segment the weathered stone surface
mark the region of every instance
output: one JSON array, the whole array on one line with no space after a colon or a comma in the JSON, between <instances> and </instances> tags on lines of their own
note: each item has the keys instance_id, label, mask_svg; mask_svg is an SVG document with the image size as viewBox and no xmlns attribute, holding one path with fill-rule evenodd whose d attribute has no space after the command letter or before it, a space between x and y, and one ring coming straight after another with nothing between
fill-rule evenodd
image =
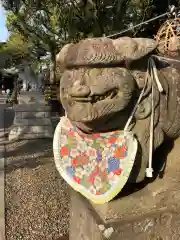
<instances>
[{"instance_id":1,"label":"weathered stone surface","mask_svg":"<svg viewBox=\"0 0 180 240\"><path fill-rule=\"evenodd\" d=\"M99 229L98 225L94 219L93 215L91 215L91 210L87 207L89 207L84 198L80 195L79 195L72 191L71 198L71 204L70 215L71 213L70 220L70 234L69 239L72 240L78 239L79 240L96 240L103 239L102 236L101 232Z\"/></svg>"},{"instance_id":2,"label":"weathered stone surface","mask_svg":"<svg viewBox=\"0 0 180 240\"><path fill-rule=\"evenodd\" d=\"M116 240L122 239L127 240L135 239L139 240L143 239L152 240L168 239L166 240L180 240L180 234L180 187L179 183L180 179L180 167L179 163L180 155L180 139L176 140L176 141L173 149L168 156L167 161L166 171L163 179L157 178L154 182L150 183L142 189L129 195L112 201L103 205L97 205L91 204L84 198L77 193L73 193L72 200L71 229L71 236L77 236L79 240L85 239L92 240L96 239L97 240L102 239L103 232L94 230L93 228L97 229L100 224L105 226L106 229L112 227L114 231L109 239ZM81 226L77 225L77 219L80 218ZM162 158L163 154L159 154L158 158Z\"/></svg>"},{"instance_id":3,"label":"weathered stone surface","mask_svg":"<svg viewBox=\"0 0 180 240\"><path fill-rule=\"evenodd\" d=\"M18 119L41 118L50 118L50 107L48 106L37 104L29 104L31 105L23 104L19 104L21 105L16 105L14 106L15 114L15 118Z\"/></svg>"},{"instance_id":4,"label":"weathered stone surface","mask_svg":"<svg viewBox=\"0 0 180 240\"><path fill-rule=\"evenodd\" d=\"M18 139L27 139L46 138L53 138L53 130L52 123L50 117L50 108L47 106L40 104L29 104L31 105L25 104L19 104L21 105L16 105L14 108L15 112L15 116L14 121L9 134L9 139L10 141Z\"/></svg>"},{"instance_id":5,"label":"weathered stone surface","mask_svg":"<svg viewBox=\"0 0 180 240\"><path fill-rule=\"evenodd\" d=\"M49 126L50 122L51 123L50 119L46 118L34 118L36 119L32 118L29 118L25 119L15 119L14 122L15 125L27 127L30 126Z\"/></svg>"},{"instance_id":6,"label":"weathered stone surface","mask_svg":"<svg viewBox=\"0 0 180 240\"><path fill-rule=\"evenodd\" d=\"M61 78L60 91L60 96L62 104L68 117L72 123L86 133L96 132L109 132L113 130L122 130L127 127L128 119L132 120L129 127L135 136L139 145L133 169L129 181L133 183L141 182L145 179L149 158L149 145L153 140L153 154L167 138L174 139L180 136L180 74L179 69L174 62L154 55L152 51L157 48L157 42L151 39L121 37L114 40L106 38L98 38L86 39L74 44L69 44L63 47L57 57L57 65L63 65L65 68ZM153 134L155 137L151 140L151 135L152 129L150 129L152 115L153 117ZM146 82L146 74L148 70L150 73L154 72ZM130 117L135 107L136 110L131 119ZM153 84L154 81L158 81L158 84ZM139 99L137 108L136 107L137 99ZM141 99L141 92L144 94ZM152 85L154 90L152 94Z\"/></svg>"},{"instance_id":7,"label":"weathered stone surface","mask_svg":"<svg viewBox=\"0 0 180 240\"><path fill-rule=\"evenodd\" d=\"M142 220L137 221L133 223L121 224L123 225L119 224L116 228L114 235L112 239L114 240L119 239L123 239L127 240L131 239L140 240L148 239L153 240L165 240L163 239L171 240L171 239L175 240L179 240L180 238L180 230L179 226L180 222L180 215L179 213L171 212L165 212L167 213L157 214L152 217L147 217ZM164 219L163 221L161 220Z\"/></svg>"},{"instance_id":8,"label":"weathered stone surface","mask_svg":"<svg viewBox=\"0 0 180 240\"><path fill-rule=\"evenodd\" d=\"M20 104L33 104L37 103L40 104L44 104L45 102L44 96L42 94L41 95L39 91L31 91L27 92L21 92L18 98L19 105Z\"/></svg>"},{"instance_id":9,"label":"weathered stone surface","mask_svg":"<svg viewBox=\"0 0 180 240\"><path fill-rule=\"evenodd\" d=\"M53 131L52 124L50 119L21 119L23 120L19 120L14 123L9 134L9 140L11 141L17 139L25 139L44 138L52 138L53 136Z\"/></svg>"},{"instance_id":10,"label":"weathered stone surface","mask_svg":"<svg viewBox=\"0 0 180 240\"><path fill-rule=\"evenodd\" d=\"M5 136L6 132L5 130L8 126L7 125L7 120L5 118L5 112L9 111L7 110L10 105L11 104L0 104L0 142L4 141L5 140ZM9 122L9 119L8 120Z\"/></svg>"},{"instance_id":11,"label":"weathered stone surface","mask_svg":"<svg viewBox=\"0 0 180 240\"><path fill-rule=\"evenodd\" d=\"M0 218L0 238L1 240L5 240L5 222L4 218Z\"/></svg>"}]
</instances>

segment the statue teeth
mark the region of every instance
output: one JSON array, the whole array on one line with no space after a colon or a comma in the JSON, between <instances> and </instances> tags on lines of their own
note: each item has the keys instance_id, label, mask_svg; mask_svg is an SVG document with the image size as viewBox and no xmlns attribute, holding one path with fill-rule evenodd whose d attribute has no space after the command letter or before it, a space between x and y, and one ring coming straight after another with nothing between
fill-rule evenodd
<instances>
[{"instance_id":1,"label":"statue teeth","mask_svg":"<svg viewBox=\"0 0 180 240\"><path fill-rule=\"evenodd\" d=\"M89 102L90 101L97 102L108 98L109 99L114 98L112 97L116 94L114 93L116 92L111 91L107 92L107 93L103 95L98 95L100 96L96 95L92 96L94 97L83 97L85 98L79 97L73 97L70 99L73 99L75 101L85 101Z\"/></svg>"}]
</instances>

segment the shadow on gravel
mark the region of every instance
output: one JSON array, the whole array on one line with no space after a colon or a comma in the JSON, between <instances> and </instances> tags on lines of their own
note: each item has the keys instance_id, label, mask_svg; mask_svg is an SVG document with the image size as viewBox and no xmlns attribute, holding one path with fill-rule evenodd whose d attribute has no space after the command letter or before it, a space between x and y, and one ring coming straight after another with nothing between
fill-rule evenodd
<instances>
[{"instance_id":1,"label":"shadow on gravel","mask_svg":"<svg viewBox=\"0 0 180 240\"><path fill-rule=\"evenodd\" d=\"M16 142L14 143L14 147L10 148L11 143L6 145L5 160L5 172L7 173L11 172L16 169L21 168L36 168L45 164L52 161L53 163L53 160L52 139L39 139L35 140L29 140L25 142L23 141Z\"/></svg>"},{"instance_id":2,"label":"shadow on gravel","mask_svg":"<svg viewBox=\"0 0 180 240\"><path fill-rule=\"evenodd\" d=\"M12 143L10 143L10 142L5 145L6 150L6 154L5 157L11 157L15 156L15 157L19 156L23 156L27 154L35 154L40 153L38 154L50 153L52 156L53 152L53 143L52 139L32 139L30 140L26 140L16 141Z\"/></svg>"},{"instance_id":3,"label":"shadow on gravel","mask_svg":"<svg viewBox=\"0 0 180 240\"><path fill-rule=\"evenodd\" d=\"M49 159L51 158L40 157L38 158L33 158L25 159L25 161L22 157L22 160L15 161L10 163L6 163L5 166L5 173L10 173L15 170L24 168L37 169L37 168L50 162L53 162L53 158Z\"/></svg>"},{"instance_id":4,"label":"shadow on gravel","mask_svg":"<svg viewBox=\"0 0 180 240\"><path fill-rule=\"evenodd\" d=\"M57 240L69 240L69 236L67 235L56 239Z\"/></svg>"}]
</instances>

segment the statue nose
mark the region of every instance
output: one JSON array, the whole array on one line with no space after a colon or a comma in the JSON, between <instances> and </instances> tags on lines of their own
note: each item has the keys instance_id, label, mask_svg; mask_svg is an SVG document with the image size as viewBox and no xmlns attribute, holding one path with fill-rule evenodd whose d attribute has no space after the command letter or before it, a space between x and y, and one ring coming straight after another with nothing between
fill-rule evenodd
<instances>
[{"instance_id":1,"label":"statue nose","mask_svg":"<svg viewBox=\"0 0 180 240\"><path fill-rule=\"evenodd\" d=\"M74 85L71 89L70 93L71 97L86 97L90 95L91 91L89 87L85 85L80 85L74 84Z\"/></svg>"}]
</instances>

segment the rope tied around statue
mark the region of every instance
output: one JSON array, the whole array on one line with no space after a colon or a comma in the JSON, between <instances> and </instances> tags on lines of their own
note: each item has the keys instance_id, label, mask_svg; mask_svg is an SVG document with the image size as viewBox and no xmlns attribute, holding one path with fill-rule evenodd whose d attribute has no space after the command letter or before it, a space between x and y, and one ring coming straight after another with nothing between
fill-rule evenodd
<instances>
[{"instance_id":1,"label":"rope tied around statue","mask_svg":"<svg viewBox=\"0 0 180 240\"><path fill-rule=\"evenodd\" d=\"M148 178L152 178L153 176L152 159L153 151L154 131L154 88L156 83L157 87L157 88L160 93L164 92L163 91L163 88L160 81L158 76L157 71L156 65L154 60L155 58L160 59L166 60L168 61L172 61L180 63L180 61L178 60L160 56L153 55L149 58L148 63L148 65L145 79L145 83L143 88L131 114L125 126L124 131L128 131L129 126L137 109L140 102L145 92L147 85L148 81L151 81L151 85L152 103L151 101L152 108L150 126L150 133L149 152L149 160L148 167L146 170L146 175Z\"/></svg>"},{"instance_id":2,"label":"rope tied around statue","mask_svg":"<svg viewBox=\"0 0 180 240\"><path fill-rule=\"evenodd\" d=\"M156 64L155 63L153 55L152 57L150 57L148 61L148 65L146 74L145 79L145 83L143 89L142 89L138 99L128 120L124 128L124 133L127 133L125 132L130 131L129 127L132 120L134 116L140 102L145 92L148 82L149 81L151 81L151 85L152 103L151 101L152 108L150 126L150 133L149 152L149 162L148 167L146 170L146 176L150 178L154 177L153 176L152 162L153 148L153 142L154 134L153 136L154 122L154 88L156 83L158 90L160 93L163 92L163 88L160 82L157 72Z\"/></svg>"}]
</instances>

